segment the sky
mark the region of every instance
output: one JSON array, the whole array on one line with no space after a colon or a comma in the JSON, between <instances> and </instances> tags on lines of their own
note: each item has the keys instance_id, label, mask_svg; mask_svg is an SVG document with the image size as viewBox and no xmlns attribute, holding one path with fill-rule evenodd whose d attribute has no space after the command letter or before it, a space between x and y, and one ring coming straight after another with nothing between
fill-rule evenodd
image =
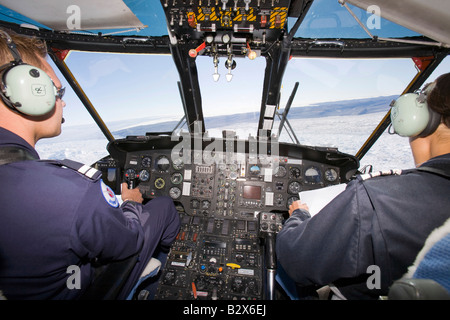
<instances>
[{"instance_id":1,"label":"sky","mask_svg":"<svg viewBox=\"0 0 450 320\"><path fill-rule=\"evenodd\" d=\"M130 119L164 118L179 119L183 116L182 104L177 85L178 74L172 59L169 55L137 55L88 53L84 52L72 52L65 61L104 121L108 123L119 120ZM285 72L281 94L280 108L284 108L296 81L300 83L292 107L306 106L321 102L354 99L400 94L417 72L412 59L291 59ZM217 82L213 81L214 65L211 57L197 57L197 65L205 117L217 115L251 112L258 112L260 108L265 62L263 56L253 60L246 58L236 58L237 66L232 72L233 77L230 83L226 79L227 70L224 65L225 59L220 59L218 72L221 76ZM66 107L64 111L67 126L85 124L91 122L89 114L60 74L58 75L67 88L65 97ZM450 71L450 59L446 58L435 74Z\"/></svg>"}]
</instances>

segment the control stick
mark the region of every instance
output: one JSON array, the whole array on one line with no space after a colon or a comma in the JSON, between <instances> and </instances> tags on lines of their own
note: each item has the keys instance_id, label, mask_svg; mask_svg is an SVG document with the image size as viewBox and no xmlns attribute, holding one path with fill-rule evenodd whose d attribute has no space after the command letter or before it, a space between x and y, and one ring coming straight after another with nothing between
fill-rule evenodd
<instances>
[{"instance_id":1,"label":"control stick","mask_svg":"<svg viewBox=\"0 0 450 320\"><path fill-rule=\"evenodd\" d=\"M139 176L136 172L135 170L130 168L126 170L124 175L125 181L127 184L129 190L133 189L137 187L138 180Z\"/></svg>"},{"instance_id":2,"label":"control stick","mask_svg":"<svg viewBox=\"0 0 450 320\"><path fill-rule=\"evenodd\" d=\"M261 212L259 217L260 227L259 226L260 237L265 238L265 264L267 280L267 287L266 298L269 300L274 300L275 286L275 281L277 265L275 245L276 234L281 230L282 226L282 221L283 219L281 214L271 213L265 212Z\"/></svg>"}]
</instances>

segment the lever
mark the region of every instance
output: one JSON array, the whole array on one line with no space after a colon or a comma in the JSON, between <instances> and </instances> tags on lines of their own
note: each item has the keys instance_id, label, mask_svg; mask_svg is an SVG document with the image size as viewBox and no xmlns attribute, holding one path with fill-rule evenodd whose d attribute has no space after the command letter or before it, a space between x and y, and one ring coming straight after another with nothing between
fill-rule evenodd
<instances>
[{"instance_id":1,"label":"lever","mask_svg":"<svg viewBox=\"0 0 450 320\"><path fill-rule=\"evenodd\" d=\"M126 184L127 182L128 189L131 189L129 190L136 188L138 181L139 176L134 169L130 168L126 170L124 175L125 179Z\"/></svg>"},{"instance_id":2,"label":"lever","mask_svg":"<svg viewBox=\"0 0 450 320\"><path fill-rule=\"evenodd\" d=\"M227 10L226 7L227 2L228 4L228 0L221 0L223 4L222 6L222 10L225 11Z\"/></svg>"}]
</instances>

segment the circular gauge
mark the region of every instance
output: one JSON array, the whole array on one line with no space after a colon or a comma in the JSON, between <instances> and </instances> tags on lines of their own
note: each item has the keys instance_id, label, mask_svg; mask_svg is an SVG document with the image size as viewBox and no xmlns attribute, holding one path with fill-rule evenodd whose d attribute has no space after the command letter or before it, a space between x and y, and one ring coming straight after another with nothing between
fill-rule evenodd
<instances>
[{"instance_id":1,"label":"circular gauge","mask_svg":"<svg viewBox=\"0 0 450 320\"><path fill-rule=\"evenodd\" d=\"M237 164L233 163L229 165L229 170L232 171L236 171L238 168Z\"/></svg>"},{"instance_id":2,"label":"circular gauge","mask_svg":"<svg viewBox=\"0 0 450 320\"><path fill-rule=\"evenodd\" d=\"M142 182L146 182L148 181L150 177L150 173L145 169L141 170L139 174L139 178Z\"/></svg>"},{"instance_id":3,"label":"circular gauge","mask_svg":"<svg viewBox=\"0 0 450 320\"><path fill-rule=\"evenodd\" d=\"M128 179L135 179L137 177L136 172L134 169L130 168L125 171L125 177Z\"/></svg>"},{"instance_id":4,"label":"circular gauge","mask_svg":"<svg viewBox=\"0 0 450 320\"><path fill-rule=\"evenodd\" d=\"M249 170L251 175L255 176L260 174L261 172L261 170L259 166L255 165L253 165Z\"/></svg>"},{"instance_id":5,"label":"circular gauge","mask_svg":"<svg viewBox=\"0 0 450 320\"><path fill-rule=\"evenodd\" d=\"M169 189L169 196L173 199L178 199L181 195L181 190L177 187L173 187Z\"/></svg>"},{"instance_id":6,"label":"circular gauge","mask_svg":"<svg viewBox=\"0 0 450 320\"><path fill-rule=\"evenodd\" d=\"M184 166L184 164L182 158L178 158L173 161L173 168L176 170L181 170Z\"/></svg>"},{"instance_id":7,"label":"circular gauge","mask_svg":"<svg viewBox=\"0 0 450 320\"><path fill-rule=\"evenodd\" d=\"M300 169L296 167L291 167L289 171L290 171L290 176L295 179L299 179L301 177L301 173Z\"/></svg>"},{"instance_id":8,"label":"circular gauge","mask_svg":"<svg viewBox=\"0 0 450 320\"><path fill-rule=\"evenodd\" d=\"M314 166L310 166L305 172L305 181L309 183L317 183L321 182L321 177L320 172L318 168Z\"/></svg>"},{"instance_id":9,"label":"circular gauge","mask_svg":"<svg viewBox=\"0 0 450 320\"><path fill-rule=\"evenodd\" d=\"M141 163L142 167L146 167L147 168L151 166L151 161L152 161L150 156L144 156L141 161Z\"/></svg>"},{"instance_id":10,"label":"circular gauge","mask_svg":"<svg viewBox=\"0 0 450 320\"><path fill-rule=\"evenodd\" d=\"M295 196L291 196L293 197L289 197L287 201L287 207L289 208L290 205L295 201L299 200L299 197Z\"/></svg>"},{"instance_id":11,"label":"circular gauge","mask_svg":"<svg viewBox=\"0 0 450 320\"><path fill-rule=\"evenodd\" d=\"M230 171L229 178L232 180L236 180L238 176L237 172L233 171L231 173Z\"/></svg>"},{"instance_id":12,"label":"circular gauge","mask_svg":"<svg viewBox=\"0 0 450 320\"><path fill-rule=\"evenodd\" d=\"M280 206L279 207L284 205L284 199L283 194L276 194L275 198L275 202L274 200L276 206Z\"/></svg>"},{"instance_id":13,"label":"circular gauge","mask_svg":"<svg viewBox=\"0 0 450 320\"><path fill-rule=\"evenodd\" d=\"M302 188L300 183L296 181L292 181L288 186L288 191L293 194L296 194L301 191Z\"/></svg>"},{"instance_id":14,"label":"circular gauge","mask_svg":"<svg viewBox=\"0 0 450 320\"><path fill-rule=\"evenodd\" d=\"M169 159L165 156L160 156L156 161L156 167L158 170L163 172L168 171L168 170L170 167L170 163Z\"/></svg>"},{"instance_id":15,"label":"circular gauge","mask_svg":"<svg viewBox=\"0 0 450 320\"><path fill-rule=\"evenodd\" d=\"M201 207L204 211L205 210L209 209L211 204L210 201L207 200L203 200L201 203Z\"/></svg>"},{"instance_id":16,"label":"circular gauge","mask_svg":"<svg viewBox=\"0 0 450 320\"><path fill-rule=\"evenodd\" d=\"M165 180L162 178L160 177L156 179L154 184L157 189L161 189L164 188L165 184Z\"/></svg>"},{"instance_id":17,"label":"circular gauge","mask_svg":"<svg viewBox=\"0 0 450 320\"><path fill-rule=\"evenodd\" d=\"M176 173L173 173L170 179L173 184L180 184L182 182L183 178L182 174L178 172L174 172Z\"/></svg>"},{"instance_id":18,"label":"circular gauge","mask_svg":"<svg viewBox=\"0 0 450 320\"><path fill-rule=\"evenodd\" d=\"M198 209L200 205L200 204L199 200L195 199L192 199L190 205L191 203L191 208L194 209Z\"/></svg>"},{"instance_id":19,"label":"circular gauge","mask_svg":"<svg viewBox=\"0 0 450 320\"><path fill-rule=\"evenodd\" d=\"M331 182L335 182L338 178L338 174L336 170L332 168L328 168L324 173L324 176L327 181Z\"/></svg>"},{"instance_id":20,"label":"circular gauge","mask_svg":"<svg viewBox=\"0 0 450 320\"><path fill-rule=\"evenodd\" d=\"M287 172L286 168L283 166L277 166L274 171L274 174L275 176L280 178L285 176Z\"/></svg>"}]
</instances>

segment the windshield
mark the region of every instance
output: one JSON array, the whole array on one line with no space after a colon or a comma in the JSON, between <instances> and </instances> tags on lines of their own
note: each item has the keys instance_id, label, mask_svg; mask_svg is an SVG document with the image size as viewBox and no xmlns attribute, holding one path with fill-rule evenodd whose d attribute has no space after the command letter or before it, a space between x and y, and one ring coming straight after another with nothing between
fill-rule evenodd
<instances>
[{"instance_id":1,"label":"windshield","mask_svg":"<svg viewBox=\"0 0 450 320\"><path fill-rule=\"evenodd\" d=\"M213 77L215 71L212 57L199 57L197 60L199 79L202 96L203 113L205 118L205 127L211 137L222 137L222 130L234 130L240 138L248 138L249 135L256 136L258 127L259 115L259 111L261 107L261 99L266 61L263 57L252 60L245 58L241 58L235 59L236 66L230 73L225 66L225 58L220 59L218 69L219 78L216 82Z\"/></svg>"},{"instance_id":2,"label":"windshield","mask_svg":"<svg viewBox=\"0 0 450 320\"><path fill-rule=\"evenodd\" d=\"M334 39L355 38L368 38L370 37L348 10L336 0L315 0L308 11L303 22L295 34L295 37L315 39L321 39L330 38ZM381 37L405 37L418 36L419 34L396 24L386 19L380 17L381 9L376 6L371 6L372 11L363 10L350 4L346 4L359 21L365 24L371 34ZM289 18L288 23L289 27L293 26L295 22L295 18Z\"/></svg>"},{"instance_id":3,"label":"windshield","mask_svg":"<svg viewBox=\"0 0 450 320\"><path fill-rule=\"evenodd\" d=\"M280 119L295 84L300 83L287 118L299 143L312 146L336 147L343 152L355 154L389 109L389 103L401 93L417 72L412 59L291 59L284 76L278 113L272 132L278 134ZM131 135L144 135L148 132L172 131L184 116L183 108L177 84L179 77L170 55L137 55L73 52L65 59L67 64L116 140ZM237 66L232 72L232 80L228 82L226 78L228 71L221 62L218 70L221 76L217 82L213 80L214 66L211 57L199 57L197 64L205 119L206 130L211 137L222 137L222 130L234 130L240 139L247 139L249 135L256 136L259 117L265 61L262 57L253 60L237 58ZM41 140L36 147L42 158L69 158L85 163L91 164L108 154L106 147L108 142L57 68L53 66L66 89L63 131L58 138ZM407 139L385 133L362 160L360 165L371 164L380 170L387 167L403 168L412 167L413 163ZM430 81L450 69L450 61L447 57L430 77ZM294 138L283 128L278 139L284 142L295 142ZM385 157L385 149L399 151L397 156Z\"/></svg>"},{"instance_id":4,"label":"windshield","mask_svg":"<svg viewBox=\"0 0 450 320\"><path fill-rule=\"evenodd\" d=\"M417 73L413 59L292 59L289 63L284 76L282 96L278 113L282 114L294 87L295 82L300 83L287 118L293 133L286 129L287 125L282 129L279 137L280 141L298 143L313 146L334 147L343 152L355 155L389 110L391 102L400 95ZM407 138L389 134L387 129L361 161L361 166L372 164L377 171L389 168L396 168L402 169L414 167L414 163ZM431 82L450 69L450 59L447 57L427 80ZM274 124L274 131L279 132L280 120ZM390 150L392 156L386 156L386 150Z\"/></svg>"},{"instance_id":5,"label":"windshield","mask_svg":"<svg viewBox=\"0 0 450 320\"><path fill-rule=\"evenodd\" d=\"M115 139L124 138L129 135L142 135L148 132L171 132L184 115L183 109L177 84L179 78L171 55L154 55L120 54L81 52L74 51L70 53L65 62ZM40 141L37 146L42 158L60 159L65 157L91 164L108 154L106 148L107 140L67 82L54 64L50 62L66 89L64 115L65 122L60 136L54 139Z\"/></svg>"}]
</instances>

